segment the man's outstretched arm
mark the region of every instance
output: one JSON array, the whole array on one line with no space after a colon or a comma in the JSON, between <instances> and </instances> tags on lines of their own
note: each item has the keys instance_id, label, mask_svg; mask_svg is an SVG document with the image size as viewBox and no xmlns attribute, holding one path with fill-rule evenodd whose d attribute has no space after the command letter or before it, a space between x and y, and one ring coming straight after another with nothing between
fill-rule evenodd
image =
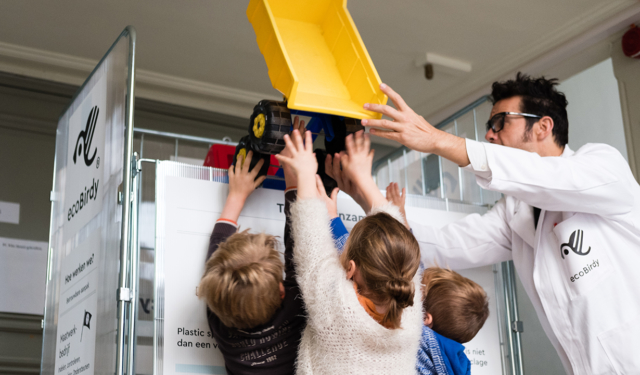
<instances>
[{"instance_id":1,"label":"man's outstretched arm","mask_svg":"<svg viewBox=\"0 0 640 375\"><path fill-rule=\"evenodd\" d=\"M420 152L437 154L463 167L470 164L466 148L465 139L435 128L422 117L414 112L404 101L402 97L385 84L381 84L380 88L391 100L396 108L386 105L368 103L364 105L365 109L385 115L393 119L393 121L382 119L362 119L362 125L369 127L375 127L370 130L371 134L396 141L409 148Z\"/></svg>"}]
</instances>

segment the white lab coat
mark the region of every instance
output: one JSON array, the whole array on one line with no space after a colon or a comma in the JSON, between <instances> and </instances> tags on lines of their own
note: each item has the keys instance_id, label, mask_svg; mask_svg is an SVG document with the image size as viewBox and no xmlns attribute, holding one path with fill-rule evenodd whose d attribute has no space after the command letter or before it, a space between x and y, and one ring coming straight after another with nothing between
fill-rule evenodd
<instances>
[{"instance_id":1,"label":"white lab coat","mask_svg":"<svg viewBox=\"0 0 640 375\"><path fill-rule=\"evenodd\" d=\"M497 145L474 143L485 148L486 160L473 162L466 169L473 171L480 187L504 193L504 197L485 215L474 214L439 230L411 222L412 229L421 246L422 261L427 265L437 262L455 269L483 266L512 259L525 289L535 308L545 332L556 349L568 374L640 374L640 189L625 160L616 149L603 144L587 144L575 152L566 147L561 157L544 157L521 150ZM542 210L535 231L532 205Z\"/></svg>"}]
</instances>

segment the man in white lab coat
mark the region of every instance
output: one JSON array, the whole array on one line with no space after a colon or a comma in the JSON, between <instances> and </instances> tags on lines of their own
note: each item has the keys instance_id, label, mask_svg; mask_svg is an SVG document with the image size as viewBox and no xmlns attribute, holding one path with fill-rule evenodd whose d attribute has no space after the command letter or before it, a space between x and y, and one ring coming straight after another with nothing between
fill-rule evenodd
<instances>
[{"instance_id":1,"label":"man in white lab coat","mask_svg":"<svg viewBox=\"0 0 640 375\"><path fill-rule=\"evenodd\" d=\"M370 129L372 134L397 141L413 150L440 155L474 173L478 184L483 188L499 192L506 195L484 216L475 214L437 230L414 222L410 225L421 247L423 261L427 266L435 261L455 269L483 266L512 259L524 287L535 308L543 327L569 374L640 374L640 189L623 157L616 149L604 144L588 144L575 151L568 148L568 125L565 96L554 88L557 81L518 75L515 80L494 83L492 97L494 105L487 126L486 143L463 139L435 128L409 108L400 96L384 84L380 86L396 106L366 104L365 108L386 115L394 120L363 120L361 124L385 130ZM327 168L345 191L353 195L366 211L372 205L367 200L367 189L378 188L357 186L356 171L340 171L339 160L343 155L327 161Z\"/></svg>"}]
</instances>

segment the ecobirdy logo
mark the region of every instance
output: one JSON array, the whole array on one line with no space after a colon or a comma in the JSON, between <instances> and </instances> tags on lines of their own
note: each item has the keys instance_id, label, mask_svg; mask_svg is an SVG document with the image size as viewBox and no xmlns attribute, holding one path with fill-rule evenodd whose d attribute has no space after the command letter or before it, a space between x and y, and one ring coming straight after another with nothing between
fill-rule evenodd
<instances>
[{"instance_id":1,"label":"ecobirdy logo","mask_svg":"<svg viewBox=\"0 0 640 375\"><path fill-rule=\"evenodd\" d=\"M73 156L73 162L76 163L77 156L84 155L84 161L86 166L88 167L92 165L97 153L97 148L93 150L93 155L89 158L90 151L92 144L99 112L98 106L94 106L91 110L87 120L85 130L81 131L77 139Z\"/></svg>"},{"instance_id":2,"label":"ecobirdy logo","mask_svg":"<svg viewBox=\"0 0 640 375\"><path fill-rule=\"evenodd\" d=\"M568 243L563 243L561 246L561 255L564 260L565 255L569 255L569 250L578 255L585 256L591 251L591 246L584 252L582 251L583 245L583 240L584 234L582 230L578 229L571 234Z\"/></svg>"},{"instance_id":3,"label":"ecobirdy logo","mask_svg":"<svg viewBox=\"0 0 640 375\"><path fill-rule=\"evenodd\" d=\"M93 139L96 129L99 112L99 106L93 106L87 118L85 129L79 132L73 154L73 162L76 164L77 157L83 155L84 163L86 167L91 167L96 157L98 150L97 145L93 151L93 153L90 157ZM91 202L97 200L100 180L94 178L90 186L86 186L83 191L80 192L79 197L68 209L67 220L69 221L77 215L80 210L81 210ZM98 156L96 165L99 169L99 162L100 158Z\"/></svg>"},{"instance_id":4,"label":"ecobirdy logo","mask_svg":"<svg viewBox=\"0 0 640 375\"><path fill-rule=\"evenodd\" d=\"M68 144L64 192L65 239L69 238L85 225L102 210L103 194L103 184L105 169L103 165L105 160L106 104L106 87L102 78L90 91L69 117L68 124Z\"/></svg>"},{"instance_id":5,"label":"ecobirdy logo","mask_svg":"<svg viewBox=\"0 0 640 375\"><path fill-rule=\"evenodd\" d=\"M561 255L562 259L569 256L572 252L579 256L586 256L592 251L591 246L589 246L587 250L583 251L584 231L579 229L572 232L567 243L561 244ZM592 260L588 260L586 265L583 263L574 268L572 264L573 271L568 279L573 283L586 276L600 266L600 262L597 258Z\"/></svg>"}]
</instances>

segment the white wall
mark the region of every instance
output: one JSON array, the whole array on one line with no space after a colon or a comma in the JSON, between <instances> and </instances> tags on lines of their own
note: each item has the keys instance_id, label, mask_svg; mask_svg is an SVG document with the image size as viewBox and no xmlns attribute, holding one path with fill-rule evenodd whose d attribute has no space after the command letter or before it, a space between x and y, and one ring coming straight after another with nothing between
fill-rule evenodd
<instances>
[{"instance_id":1,"label":"white wall","mask_svg":"<svg viewBox=\"0 0 640 375\"><path fill-rule=\"evenodd\" d=\"M559 91L564 92L569 102L567 109L569 121L569 146L575 150L587 143L605 143L617 148L628 161L628 157L620 103L618 85L613 70L612 60L609 58L581 72L562 82L558 87Z\"/></svg>"}]
</instances>

